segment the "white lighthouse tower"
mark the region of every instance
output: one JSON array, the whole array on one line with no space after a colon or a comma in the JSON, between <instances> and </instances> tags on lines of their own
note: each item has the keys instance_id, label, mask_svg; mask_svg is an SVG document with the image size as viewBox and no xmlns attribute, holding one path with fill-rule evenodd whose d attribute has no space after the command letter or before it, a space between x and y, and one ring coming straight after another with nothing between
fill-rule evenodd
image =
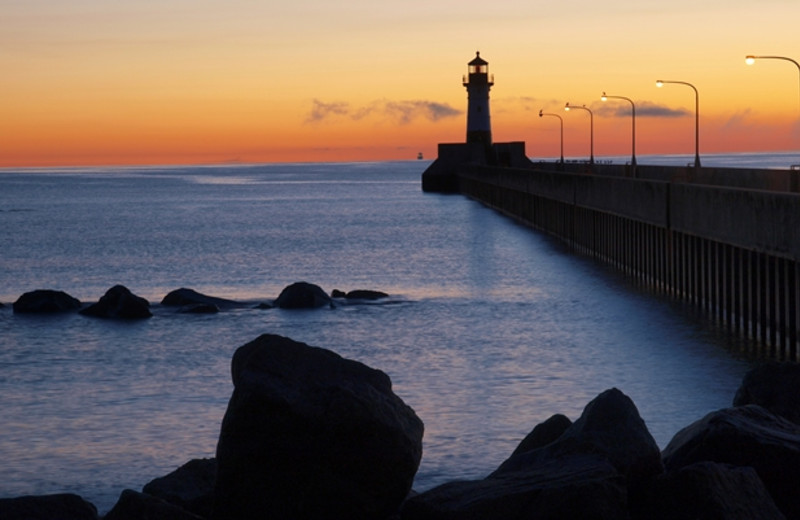
<instances>
[{"instance_id":1,"label":"white lighthouse tower","mask_svg":"<svg viewBox=\"0 0 800 520\"><path fill-rule=\"evenodd\" d=\"M488 63L480 57L480 53L476 51L476 57L468 63L468 75L464 76L463 83L467 90L468 95L467 128L466 143L482 143L489 149L492 144L489 103L489 92L494 80L488 76Z\"/></svg>"}]
</instances>

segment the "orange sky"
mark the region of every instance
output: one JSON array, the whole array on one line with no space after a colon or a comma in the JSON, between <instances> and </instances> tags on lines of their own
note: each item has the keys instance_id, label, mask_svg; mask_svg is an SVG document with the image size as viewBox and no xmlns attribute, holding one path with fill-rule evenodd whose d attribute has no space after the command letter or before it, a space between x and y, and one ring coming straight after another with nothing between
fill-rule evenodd
<instances>
[{"instance_id":1,"label":"orange sky","mask_svg":"<svg viewBox=\"0 0 800 520\"><path fill-rule=\"evenodd\" d=\"M633 98L637 108L637 154L694 153L694 92L684 85L655 86L656 79L688 81L700 92L701 153L800 149L800 70L788 61L760 60L750 67L743 62L746 54L800 57L796 26L800 13L798 0L674 0L670 2L565 0L548 6L520 0L497 0L493 2L409 0L398 2L297 0L280 8L251 0L172 0L166 3L149 0L77 0L60 5L44 0L0 0L0 93L0 166L199 163L411 159L420 151L432 159L438 143L464 140L466 95L460 79L478 49L496 78L490 99L494 140L525 140L529 156L557 157L559 144L558 120L538 117L540 108L563 116L565 156L581 157L589 154L589 114L582 110L563 112L564 104L585 105L594 111L595 157L630 153L630 115L621 101L600 102L601 92Z\"/></svg>"}]
</instances>

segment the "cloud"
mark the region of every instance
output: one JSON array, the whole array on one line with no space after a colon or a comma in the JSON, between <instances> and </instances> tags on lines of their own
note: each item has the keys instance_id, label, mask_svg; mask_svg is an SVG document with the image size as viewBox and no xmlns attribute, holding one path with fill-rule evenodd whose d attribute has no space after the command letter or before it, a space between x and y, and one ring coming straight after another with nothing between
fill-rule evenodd
<instances>
[{"instance_id":1,"label":"cloud","mask_svg":"<svg viewBox=\"0 0 800 520\"><path fill-rule=\"evenodd\" d=\"M337 102L327 103L314 98L311 110L306 119L307 123L315 123L338 117L345 117L354 120L360 120L372 116L376 116L390 119L400 124L406 124L417 118L423 118L435 122L462 114L461 111L445 103L423 100L402 100L398 101L386 100L377 100L363 106L355 107L345 102Z\"/></svg>"},{"instance_id":2,"label":"cloud","mask_svg":"<svg viewBox=\"0 0 800 520\"><path fill-rule=\"evenodd\" d=\"M672 108L647 101L642 102L636 102L636 117L658 117L675 118L693 115L693 112L683 108ZM602 103L602 105L592 105L596 115L603 117L630 117L631 113L631 107L629 103L624 102L610 104L609 102Z\"/></svg>"}]
</instances>

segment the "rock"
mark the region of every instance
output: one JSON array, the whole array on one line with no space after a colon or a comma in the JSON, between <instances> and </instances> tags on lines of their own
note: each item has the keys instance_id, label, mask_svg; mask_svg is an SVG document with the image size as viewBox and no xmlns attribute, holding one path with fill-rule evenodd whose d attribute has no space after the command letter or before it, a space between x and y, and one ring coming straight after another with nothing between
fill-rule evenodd
<instances>
[{"instance_id":1,"label":"rock","mask_svg":"<svg viewBox=\"0 0 800 520\"><path fill-rule=\"evenodd\" d=\"M219 309L238 305L236 301L216 297L208 296L191 289L185 288L180 288L169 293L162 299L161 304L165 306L182 307L195 307L204 306L207 308L214 308Z\"/></svg>"},{"instance_id":2,"label":"rock","mask_svg":"<svg viewBox=\"0 0 800 520\"><path fill-rule=\"evenodd\" d=\"M521 520L525 519L552 520L575 519L628 520L628 512L625 479L617 470L601 457L590 455L574 455L557 460L550 460L525 471L508 473L482 480L447 483L408 499L402 508L401 520Z\"/></svg>"},{"instance_id":3,"label":"rock","mask_svg":"<svg viewBox=\"0 0 800 520\"><path fill-rule=\"evenodd\" d=\"M115 506L104 516L102 520L201 520L201 517L184 510L179 507L154 496L137 492L132 490L124 490Z\"/></svg>"},{"instance_id":4,"label":"rock","mask_svg":"<svg viewBox=\"0 0 800 520\"><path fill-rule=\"evenodd\" d=\"M153 316L149 309L149 302L145 299L135 295L128 289L122 285L117 285L108 290L102 298L96 303L80 311L81 314L103 318L122 319L143 319Z\"/></svg>"},{"instance_id":5,"label":"rock","mask_svg":"<svg viewBox=\"0 0 800 520\"><path fill-rule=\"evenodd\" d=\"M55 494L53 495L31 496L4 499L0 499L0 519L7 520L98 520L97 510L94 505L86 501L79 496L72 494Z\"/></svg>"},{"instance_id":6,"label":"rock","mask_svg":"<svg viewBox=\"0 0 800 520\"><path fill-rule=\"evenodd\" d=\"M191 460L168 475L155 479L144 486L143 493L154 496L204 518L210 518L213 506L213 496L217 466L216 459L212 458Z\"/></svg>"},{"instance_id":7,"label":"rock","mask_svg":"<svg viewBox=\"0 0 800 520\"><path fill-rule=\"evenodd\" d=\"M554 441L540 448L513 455L502 464L491 476L498 476L506 473L529 470L545 462L582 454L591 454L600 456L606 460L628 479L629 483L636 484L662 473L664 469L659 448L640 416L632 400L615 387L602 393L586 406L580 418L571 425Z\"/></svg>"},{"instance_id":8,"label":"rock","mask_svg":"<svg viewBox=\"0 0 800 520\"><path fill-rule=\"evenodd\" d=\"M283 289L283 290L275 301L275 306L284 309L301 309L316 308L332 304L332 300L319 286L305 282L297 282Z\"/></svg>"},{"instance_id":9,"label":"rock","mask_svg":"<svg viewBox=\"0 0 800 520\"><path fill-rule=\"evenodd\" d=\"M770 362L748 371L735 395L733 406L741 406L751 404L760 405L773 413L781 416L795 423L800 424L800 364Z\"/></svg>"},{"instance_id":10,"label":"rock","mask_svg":"<svg viewBox=\"0 0 800 520\"><path fill-rule=\"evenodd\" d=\"M36 290L23 294L13 305L13 311L16 313L54 313L74 311L81 307L81 302L77 299L62 291L48 290Z\"/></svg>"},{"instance_id":11,"label":"rock","mask_svg":"<svg viewBox=\"0 0 800 520\"><path fill-rule=\"evenodd\" d=\"M670 471L676 471L683 467L702 461L710 461L744 467L753 467L776 504L787 518L800 518L800 497L797 492L800 487L800 426L774 414L757 405L746 405L713 412L678 432L663 451L665 467Z\"/></svg>"},{"instance_id":12,"label":"rock","mask_svg":"<svg viewBox=\"0 0 800 520\"><path fill-rule=\"evenodd\" d=\"M370 290L353 290L346 293L339 290L334 290L332 293L332 297L337 298L344 298L350 300L376 300L390 297L388 294L380 291Z\"/></svg>"},{"instance_id":13,"label":"rock","mask_svg":"<svg viewBox=\"0 0 800 520\"><path fill-rule=\"evenodd\" d=\"M652 484L645 502L633 517L651 520L684 520L707 519L743 520L785 520L784 516L775 504L755 471L749 467L738 467L710 462L699 462L658 477Z\"/></svg>"},{"instance_id":14,"label":"rock","mask_svg":"<svg viewBox=\"0 0 800 520\"><path fill-rule=\"evenodd\" d=\"M573 423L564 414L555 414L544 422L536 426L521 442L512 454L513 455L530 451L547 445L559 438Z\"/></svg>"},{"instance_id":15,"label":"rock","mask_svg":"<svg viewBox=\"0 0 800 520\"><path fill-rule=\"evenodd\" d=\"M345 359L333 352L274 335L263 335L236 350L232 361L233 393L223 420L217 450L218 473L215 491L214 520L228 520L274 518L311 519L321 518L384 519L396 511L409 492L422 455L423 424L411 408L392 392L390 379L386 374L355 361Z\"/></svg>"}]
</instances>

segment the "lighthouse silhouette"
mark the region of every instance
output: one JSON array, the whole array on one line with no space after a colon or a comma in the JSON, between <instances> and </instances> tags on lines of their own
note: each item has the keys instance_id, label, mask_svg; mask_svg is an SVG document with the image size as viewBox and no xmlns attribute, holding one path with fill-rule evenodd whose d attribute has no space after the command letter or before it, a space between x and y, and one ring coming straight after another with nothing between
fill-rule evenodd
<instances>
[{"instance_id":1,"label":"lighthouse silhouette","mask_svg":"<svg viewBox=\"0 0 800 520\"><path fill-rule=\"evenodd\" d=\"M480 52L476 52L475 58L468 63L468 73L462 77L462 84L466 88L468 97L466 139L466 143L438 143L438 157L422 174L422 191L449 193L458 192L459 172L471 167L514 168L530 168L534 166L525 154L525 143L520 141L501 143L493 143L492 136L489 100L489 93L495 79L488 73L488 62L480 57Z\"/></svg>"},{"instance_id":2,"label":"lighthouse silhouette","mask_svg":"<svg viewBox=\"0 0 800 520\"><path fill-rule=\"evenodd\" d=\"M489 99L489 92L494 83L488 72L488 62L480 57L480 52L476 52L476 57L468 63L468 75L464 76L462 83L467 89L468 99L466 143L481 143L489 150L492 144Z\"/></svg>"}]
</instances>

